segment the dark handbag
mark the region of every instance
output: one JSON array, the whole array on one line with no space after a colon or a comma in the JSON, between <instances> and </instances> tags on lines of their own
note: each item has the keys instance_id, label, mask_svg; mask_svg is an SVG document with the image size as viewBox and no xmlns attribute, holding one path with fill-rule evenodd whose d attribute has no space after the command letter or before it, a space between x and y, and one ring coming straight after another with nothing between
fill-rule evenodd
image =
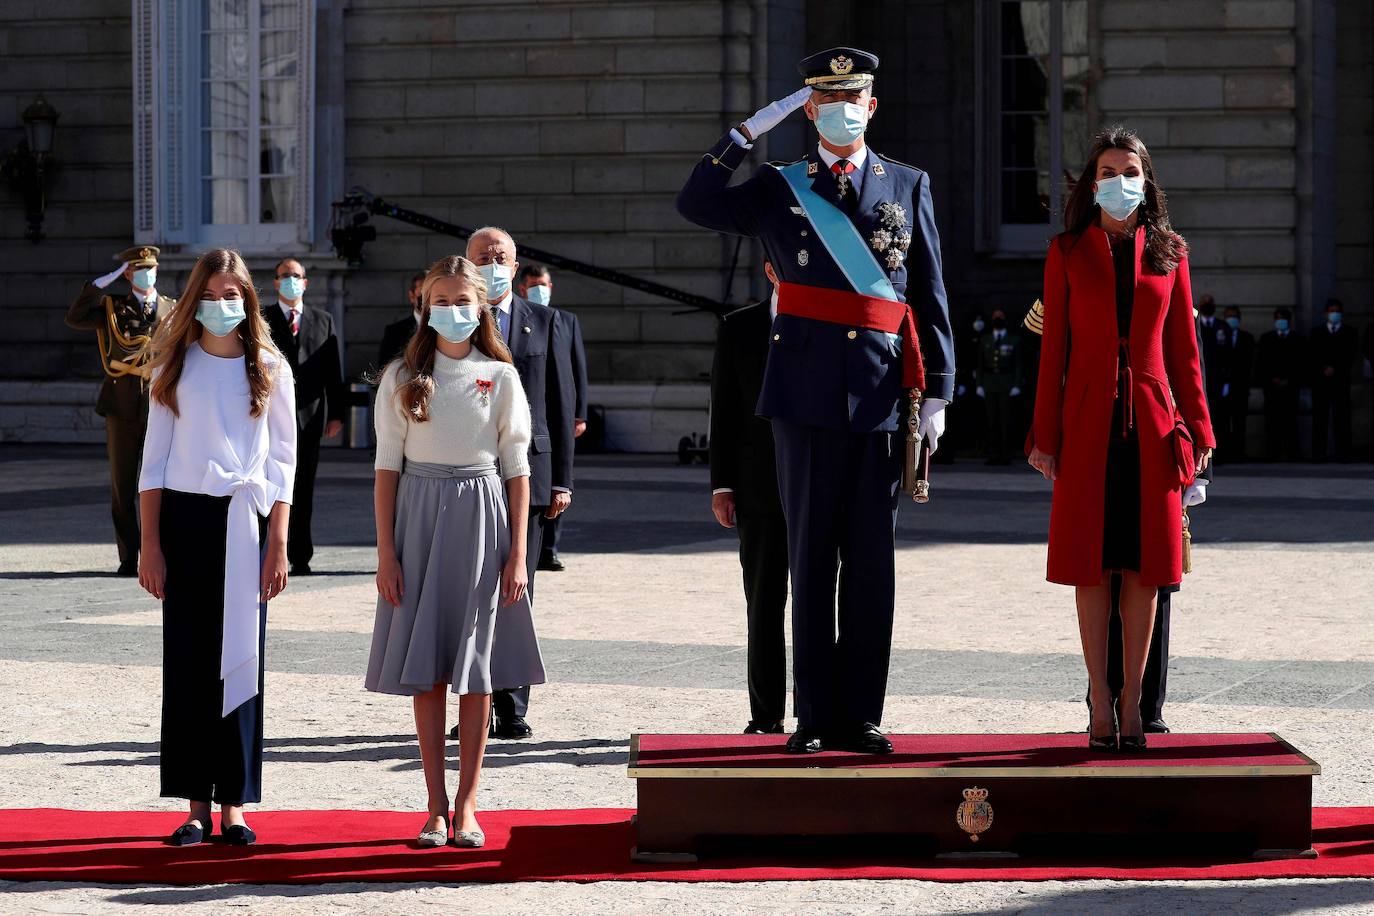
<instances>
[{"instance_id":1,"label":"dark handbag","mask_svg":"<svg viewBox=\"0 0 1374 916\"><path fill-rule=\"evenodd\" d=\"M1184 420L1180 417L1176 417L1172 433L1174 456L1178 472L1180 485L1186 486L1192 483L1196 475L1197 452L1194 440Z\"/></svg>"}]
</instances>

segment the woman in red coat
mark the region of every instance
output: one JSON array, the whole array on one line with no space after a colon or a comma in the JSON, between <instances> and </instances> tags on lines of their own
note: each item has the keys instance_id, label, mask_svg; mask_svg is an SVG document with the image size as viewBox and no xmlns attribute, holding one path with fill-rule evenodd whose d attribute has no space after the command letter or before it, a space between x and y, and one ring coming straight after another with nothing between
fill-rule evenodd
<instances>
[{"instance_id":1,"label":"woman in red coat","mask_svg":"<svg viewBox=\"0 0 1374 916\"><path fill-rule=\"evenodd\" d=\"M1195 333L1186 245L1170 226L1164 192L1155 179L1148 150L1132 131L1116 126L1096 136L1065 210L1065 231L1050 244L1044 279L1044 335L1029 462L1054 483L1049 539L1048 580L1075 586L1080 635L1090 682L1090 747L1116 748L1118 724L1106 673L1112 573L1120 570L1125 683L1120 696L1120 750L1139 750L1145 746L1139 700L1159 587L1178 583L1182 576L1182 490L1209 461L1214 439L1205 398Z\"/></svg>"}]
</instances>

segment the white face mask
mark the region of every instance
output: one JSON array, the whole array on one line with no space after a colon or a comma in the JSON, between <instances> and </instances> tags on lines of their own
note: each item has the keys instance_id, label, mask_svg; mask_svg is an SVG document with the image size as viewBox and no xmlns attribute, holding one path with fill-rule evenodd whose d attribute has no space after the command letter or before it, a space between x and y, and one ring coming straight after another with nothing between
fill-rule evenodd
<instances>
[{"instance_id":1,"label":"white face mask","mask_svg":"<svg viewBox=\"0 0 1374 916\"><path fill-rule=\"evenodd\" d=\"M850 145L864 134L868 121L868 111L864 106L851 102L832 102L818 105L815 123L819 134L832 145L841 147Z\"/></svg>"}]
</instances>

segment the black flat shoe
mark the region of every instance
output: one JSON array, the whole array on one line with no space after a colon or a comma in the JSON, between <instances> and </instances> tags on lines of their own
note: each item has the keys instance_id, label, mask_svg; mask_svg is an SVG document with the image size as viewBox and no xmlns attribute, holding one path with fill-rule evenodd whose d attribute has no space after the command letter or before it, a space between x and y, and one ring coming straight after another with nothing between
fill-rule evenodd
<instances>
[{"instance_id":1,"label":"black flat shoe","mask_svg":"<svg viewBox=\"0 0 1374 916\"><path fill-rule=\"evenodd\" d=\"M825 748L824 739L820 734L800 726L797 731L790 736L785 746L786 752L792 754L809 754L822 752Z\"/></svg>"},{"instance_id":2,"label":"black flat shoe","mask_svg":"<svg viewBox=\"0 0 1374 916\"><path fill-rule=\"evenodd\" d=\"M202 826L190 823L185 823L176 829L166 840L167 845L178 847L198 845L208 840L212 833L212 825Z\"/></svg>"},{"instance_id":3,"label":"black flat shoe","mask_svg":"<svg viewBox=\"0 0 1374 916\"><path fill-rule=\"evenodd\" d=\"M230 845L246 846L254 844L257 839L255 832L245 824L239 824L221 828L221 834L223 842Z\"/></svg>"},{"instance_id":4,"label":"black flat shoe","mask_svg":"<svg viewBox=\"0 0 1374 916\"><path fill-rule=\"evenodd\" d=\"M780 721L768 722L760 722L755 720L751 720L744 730L743 734L752 735L782 734L784 730L782 723Z\"/></svg>"},{"instance_id":5,"label":"black flat shoe","mask_svg":"<svg viewBox=\"0 0 1374 916\"><path fill-rule=\"evenodd\" d=\"M1154 719L1145 722L1143 727L1145 733L1164 734L1171 733L1169 728L1162 719Z\"/></svg>"},{"instance_id":6,"label":"black flat shoe","mask_svg":"<svg viewBox=\"0 0 1374 916\"><path fill-rule=\"evenodd\" d=\"M857 753L872 754L889 754L893 752L893 745L877 726L870 723L864 723L857 728L831 737L828 743L833 748Z\"/></svg>"},{"instance_id":7,"label":"black flat shoe","mask_svg":"<svg viewBox=\"0 0 1374 916\"><path fill-rule=\"evenodd\" d=\"M513 716L508 720L501 720L495 730L495 737L511 740L521 740L530 738L534 734L531 728L522 716Z\"/></svg>"},{"instance_id":8,"label":"black flat shoe","mask_svg":"<svg viewBox=\"0 0 1374 916\"><path fill-rule=\"evenodd\" d=\"M127 563L121 563L116 571L116 575L120 577L136 577L138 574L137 562L129 562Z\"/></svg>"},{"instance_id":9,"label":"black flat shoe","mask_svg":"<svg viewBox=\"0 0 1374 916\"><path fill-rule=\"evenodd\" d=\"M557 553L542 556L537 566L537 570L548 571L563 571L567 568Z\"/></svg>"}]
</instances>

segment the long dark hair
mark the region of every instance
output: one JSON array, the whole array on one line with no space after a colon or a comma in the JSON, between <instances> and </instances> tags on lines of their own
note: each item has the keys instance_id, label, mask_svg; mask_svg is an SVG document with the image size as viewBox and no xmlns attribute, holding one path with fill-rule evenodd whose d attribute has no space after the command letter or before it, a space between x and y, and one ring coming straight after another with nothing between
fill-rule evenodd
<instances>
[{"instance_id":1,"label":"long dark hair","mask_svg":"<svg viewBox=\"0 0 1374 916\"><path fill-rule=\"evenodd\" d=\"M1145 145L1134 131L1121 125L1113 125L1098 132L1092 141L1086 157L1084 170L1073 185L1065 210L1064 219L1066 233L1078 237L1099 220L1099 208L1095 201L1093 187L1096 181L1098 161L1102 153L1109 149L1119 149L1134 153L1140 158L1143 173L1145 198L1136 215L1138 231L1146 232L1144 260L1152 272L1162 275L1172 272L1187 250L1185 240L1172 228L1167 209L1166 194L1156 179L1150 155Z\"/></svg>"},{"instance_id":2,"label":"long dark hair","mask_svg":"<svg viewBox=\"0 0 1374 916\"><path fill-rule=\"evenodd\" d=\"M448 277L459 277L472 290L479 305L479 325L472 337L472 344L489 358L508 363L514 363L509 351L502 341L488 302L486 284L476 266L466 258L453 255L437 260L425 274L421 294L422 301L420 321L400 359L402 363L396 395L407 416L414 422L426 422L429 418L429 403L435 389L433 375L438 334L429 325L430 293L435 281Z\"/></svg>"},{"instance_id":3,"label":"long dark hair","mask_svg":"<svg viewBox=\"0 0 1374 916\"><path fill-rule=\"evenodd\" d=\"M202 327L196 317L197 307L211 276L222 273L230 275L240 289L246 315L234 331L242 340L245 353L245 370L249 384L251 417L260 417L267 408L274 383L274 376L262 360L266 354L278 369L283 365L281 355L272 342L270 330L260 311L259 300L246 264L238 251L223 248L209 250L197 260L170 318L160 323L151 345L151 367L161 369L151 387L151 397L179 416L177 388L183 369L187 348L201 337Z\"/></svg>"}]
</instances>

